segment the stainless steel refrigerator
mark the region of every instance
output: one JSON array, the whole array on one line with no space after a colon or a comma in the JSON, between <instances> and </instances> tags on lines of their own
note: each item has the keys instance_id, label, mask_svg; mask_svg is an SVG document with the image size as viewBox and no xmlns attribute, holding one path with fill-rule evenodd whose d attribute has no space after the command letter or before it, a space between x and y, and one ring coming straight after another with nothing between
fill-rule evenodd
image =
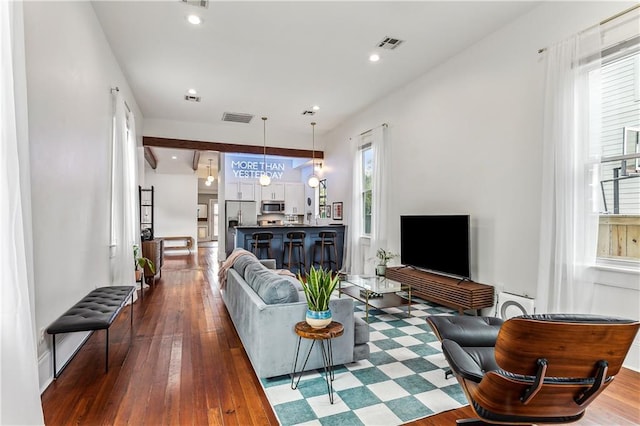
<instances>
[{"instance_id":1,"label":"stainless steel refrigerator","mask_svg":"<svg viewBox=\"0 0 640 426\"><path fill-rule=\"evenodd\" d=\"M227 256L234 250L235 231L235 226L257 225L257 202L253 201L225 201L226 245L225 249Z\"/></svg>"}]
</instances>

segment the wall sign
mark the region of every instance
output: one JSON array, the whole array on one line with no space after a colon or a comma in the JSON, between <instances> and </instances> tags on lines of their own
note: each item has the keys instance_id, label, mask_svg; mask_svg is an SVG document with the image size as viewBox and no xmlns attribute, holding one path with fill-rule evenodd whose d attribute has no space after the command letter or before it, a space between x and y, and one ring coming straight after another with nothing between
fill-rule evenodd
<instances>
[{"instance_id":1,"label":"wall sign","mask_svg":"<svg viewBox=\"0 0 640 426\"><path fill-rule=\"evenodd\" d=\"M299 181L300 177L300 171L293 168L293 162L291 159L266 156L266 164L262 155L239 155L229 154L225 157L226 169L226 177L229 181L252 180L257 180L264 171L273 181Z\"/></svg>"},{"instance_id":2,"label":"wall sign","mask_svg":"<svg viewBox=\"0 0 640 426\"><path fill-rule=\"evenodd\" d=\"M239 179L252 179L259 178L264 170L272 179L278 180L282 179L285 171L285 165L283 161L267 161L266 163L262 160L252 160L254 161L240 160L236 161L232 159L231 164L231 170L234 176Z\"/></svg>"}]
</instances>

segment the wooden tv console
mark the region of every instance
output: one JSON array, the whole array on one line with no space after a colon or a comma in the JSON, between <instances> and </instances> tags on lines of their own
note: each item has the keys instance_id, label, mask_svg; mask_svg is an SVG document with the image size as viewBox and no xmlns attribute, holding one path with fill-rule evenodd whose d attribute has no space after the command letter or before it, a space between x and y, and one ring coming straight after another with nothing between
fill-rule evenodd
<instances>
[{"instance_id":1,"label":"wooden tv console","mask_svg":"<svg viewBox=\"0 0 640 426\"><path fill-rule=\"evenodd\" d=\"M494 306L494 286L468 281L461 282L457 279L430 273L403 266L399 267L387 267L385 276L388 278L411 286L413 295L435 303L455 309L461 314L466 310L475 309L478 314L480 309Z\"/></svg>"}]
</instances>

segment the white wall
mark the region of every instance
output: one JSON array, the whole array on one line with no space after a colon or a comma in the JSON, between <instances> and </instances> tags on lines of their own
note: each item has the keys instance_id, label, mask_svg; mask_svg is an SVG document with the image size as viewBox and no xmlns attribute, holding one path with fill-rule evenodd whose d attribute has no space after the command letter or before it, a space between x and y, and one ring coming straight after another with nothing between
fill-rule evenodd
<instances>
[{"instance_id":1,"label":"white wall","mask_svg":"<svg viewBox=\"0 0 640 426\"><path fill-rule=\"evenodd\" d=\"M154 187L154 234L158 237L183 236L191 236L197 243L197 220L198 186L197 176L193 170L189 173L164 173L160 164L155 171L145 164L145 188ZM168 247L174 243L167 243Z\"/></svg>"},{"instance_id":2,"label":"white wall","mask_svg":"<svg viewBox=\"0 0 640 426\"><path fill-rule=\"evenodd\" d=\"M33 246L35 301L37 335L67 309L95 287L109 284L110 159L112 103L110 88L117 86L134 112L140 135L143 118L105 38L89 2L24 2L31 182L31 198L33 213ZM50 354L50 339L39 341L40 383L43 388L52 377ZM58 356L59 362L65 362L67 348L62 343ZM66 344L75 339L73 346L81 339L76 335L69 335Z\"/></svg>"},{"instance_id":3,"label":"white wall","mask_svg":"<svg viewBox=\"0 0 640 426\"><path fill-rule=\"evenodd\" d=\"M352 182L348 140L356 142L358 134L388 122L389 168L386 173L391 183L388 250L399 252L399 216L403 214L446 214L467 213L472 215L472 276L476 281L494 285L496 289L535 297L537 282L541 186L541 165L545 60L537 50L585 29L626 8L633 3L595 2L547 2L442 64L405 87L380 100L326 136L325 162L330 198L344 201L346 220L351 212L349 185L341 186L333 182ZM611 313L632 318L640 318L638 283L628 286L626 274L609 273L605 283L618 289L615 297L600 298L590 310L595 313ZM640 345L636 342L626 365L639 370L638 354Z\"/></svg>"}]
</instances>

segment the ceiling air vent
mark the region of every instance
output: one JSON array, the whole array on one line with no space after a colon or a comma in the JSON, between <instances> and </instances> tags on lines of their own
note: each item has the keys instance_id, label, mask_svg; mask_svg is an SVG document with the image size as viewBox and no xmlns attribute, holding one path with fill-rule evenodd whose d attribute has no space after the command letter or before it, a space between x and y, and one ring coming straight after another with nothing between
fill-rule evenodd
<instances>
[{"instance_id":1,"label":"ceiling air vent","mask_svg":"<svg viewBox=\"0 0 640 426\"><path fill-rule=\"evenodd\" d=\"M201 97L200 96L192 95L187 95L189 94L185 95L185 100L191 102L199 102L201 101Z\"/></svg>"},{"instance_id":2,"label":"ceiling air vent","mask_svg":"<svg viewBox=\"0 0 640 426\"><path fill-rule=\"evenodd\" d=\"M181 2L186 4L198 7L207 8L209 3L209 1L207 0L180 0Z\"/></svg>"},{"instance_id":3,"label":"ceiling air vent","mask_svg":"<svg viewBox=\"0 0 640 426\"><path fill-rule=\"evenodd\" d=\"M225 112L222 117L222 121L232 122L243 123L250 123L250 122L254 116L249 114L239 113L233 113Z\"/></svg>"},{"instance_id":4,"label":"ceiling air vent","mask_svg":"<svg viewBox=\"0 0 640 426\"><path fill-rule=\"evenodd\" d=\"M390 37L386 36L382 41L378 43L378 47L380 47L384 49L392 50L396 48L405 41L395 38Z\"/></svg>"},{"instance_id":5,"label":"ceiling air vent","mask_svg":"<svg viewBox=\"0 0 640 426\"><path fill-rule=\"evenodd\" d=\"M303 116L311 116L315 115L315 111L309 110L304 110L302 113Z\"/></svg>"}]
</instances>

